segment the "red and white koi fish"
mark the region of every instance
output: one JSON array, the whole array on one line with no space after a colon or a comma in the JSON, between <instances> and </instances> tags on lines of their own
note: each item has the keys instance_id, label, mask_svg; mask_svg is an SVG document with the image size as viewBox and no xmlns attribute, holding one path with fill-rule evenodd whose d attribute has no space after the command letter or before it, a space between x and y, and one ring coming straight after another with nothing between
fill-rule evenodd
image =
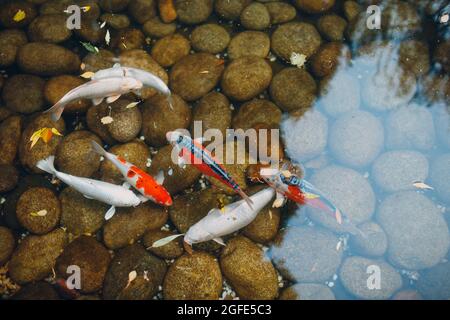
<instances>
[{"instance_id":1,"label":"red and white koi fish","mask_svg":"<svg viewBox=\"0 0 450 320\"><path fill-rule=\"evenodd\" d=\"M166 96L169 100L170 107L172 104L172 94L170 90L163 80L157 76L150 72L140 69L130 67L126 67L122 66L117 62L112 68L105 69L97 71L92 77L91 80L96 80L114 77L130 77L142 82L143 86L152 88L156 90Z\"/></svg>"},{"instance_id":2,"label":"red and white koi fish","mask_svg":"<svg viewBox=\"0 0 450 320\"><path fill-rule=\"evenodd\" d=\"M184 135L179 132L173 131L169 131L166 135L168 141L176 148L179 153L178 161L178 165L183 168L186 163L192 164L204 174L209 177L215 178L230 187L235 191L251 206L252 204L252 200L245 193L230 175L223 166L216 161L209 151L204 148L201 144L193 140L188 136Z\"/></svg>"},{"instance_id":3,"label":"red and white koi fish","mask_svg":"<svg viewBox=\"0 0 450 320\"><path fill-rule=\"evenodd\" d=\"M324 195L309 182L293 174L288 170L281 170L270 168L262 168L260 173L261 178L269 185L277 191L277 197L273 207L280 207L289 199L302 205L307 205L324 211L334 215L338 223L342 225L342 215L339 209L332 204Z\"/></svg>"},{"instance_id":4,"label":"red and white koi fish","mask_svg":"<svg viewBox=\"0 0 450 320\"><path fill-rule=\"evenodd\" d=\"M176 238L184 235L184 246L187 252L192 253L192 244L213 240L220 244L225 245L221 237L231 234L243 228L252 222L260 211L273 199L275 192L273 188L266 188L249 197L254 204L251 208L245 200L241 200L225 206L221 209L217 208L210 210L208 214L195 224L190 227L186 233L167 237L159 240L153 243L152 247L158 247L166 244Z\"/></svg>"},{"instance_id":5,"label":"red and white koi fish","mask_svg":"<svg viewBox=\"0 0 450 320\"><path fill-rule=\"evenodd\" d=\"M94 105L99 105L106 97L109 104L119 99L121 95L136 91L141 89L143 85L140 81L130 77L121 77L114 77L90 81L71 90L66 94L51 108L45 111L45 113L52 113L52 117L53 121L57 121L61 116L64 110L64 107L70 102L81 99L92 99Z\"/></svg>"},{"instance_id":6,"label":"red and white koi fish","mask_svg":"<svg viewBox=\"0 0 450 320\"><path fill-rule=\"evenodd\" d=\"M54 156L49 156L47 159L39 161L36 166L40 169L51 174L84 195L87 198L97 200L112 206L105 215L105 219L108 220L114 215L116 207L136 207L142 202L132 191L122 186L96 180L70 175L56 170L54 166Z\"/></svg>"},{"instance_id":7,"label":"red and white koi fish","mask_svg":"<svg viewBox=\"0 0 450 320\"><path fill-rule=\"evenodd\" d=\"M92 145L94 151L103 156L114 164L114 165L122 174L129 185L133 186L136 190L140 192L142 196L140 196L142 202L150 200L160 205L167 206L172 205L172 198L166 189L162 186L164 179L163 171L160 171L158 175L154 178L139 168L120 157L108 152L93 140Z\"/></svg>"}]
</instances>

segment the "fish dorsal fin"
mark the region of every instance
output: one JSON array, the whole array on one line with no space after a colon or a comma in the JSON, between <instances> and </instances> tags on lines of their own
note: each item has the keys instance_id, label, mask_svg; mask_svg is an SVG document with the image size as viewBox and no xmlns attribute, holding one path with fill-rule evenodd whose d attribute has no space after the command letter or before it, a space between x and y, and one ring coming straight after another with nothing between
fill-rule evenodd
<instances>
[{"instance_id":1,"label":"fish dorsal fin","mask_svg":"<svg viewBox=\"0 0 450 320\"><path fill-rule=\"evenodd\" d=\"M120 95L115 95L111 96L106 99L107 103L112 103L119 99L121 95L119 94Z\"/></svg>"},{"instance_id":2,"label":"fish dorsal fin","mask_svg":"<svg viewBox=\"0 0 450 320\"><path fill-rule=\"evenodd\" d=\"M156 182L160 185L162 185L163 184L165 179L164 173L163 169L162 171L161 169L155 177Z\"/></svg>"},{"instance_id":3,"label":"fish dorsal fin","mask_svg":"<svg viewBox=\"0 0 450 320\"><path fill-rule=\"evenodd\" d=\"M102 104L102 102L104 98L96 98L92 99L92 101L94 105L95 106L99 105L101 102Z\"/></svg>"}]
</instances>

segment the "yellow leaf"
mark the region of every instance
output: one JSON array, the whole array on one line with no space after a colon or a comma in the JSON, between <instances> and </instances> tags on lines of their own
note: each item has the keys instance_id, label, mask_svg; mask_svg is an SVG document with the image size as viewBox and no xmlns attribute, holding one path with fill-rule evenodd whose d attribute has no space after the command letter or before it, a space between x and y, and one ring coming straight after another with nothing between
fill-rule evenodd
<instances>
[{"instance_id":1,"label":"yellow leaf","mask_svg":"<svg viewBox=\"0 0 450 320\"><path fill-rule=\"evenodd\" d=\"M89 6L83 6L85 7L81 7L81 8L83 12L87 12L92 8Z\"/></svg>"},{"instance_id":2,"label":"yellow leaf","mask_svg":"<svg viewBox=\"0 0 450 320\"><path fill-rule=\"evenodd\" d=\"M60 136L63 136L56 128L52 128L51 130L53 134Z\"/></svg>"},{"instance_id":3,"label":"yellow leaf","mask_svg":"<svg viewBox=\"0 0 450 320\"><path fill-rule=\"evenodd\" d=\"M86 72L80 75L82 78L89 79L93 77L94 75L94 73L89 71L87 72Z\"/></svg>"},{"instance_id":4,"label":"yellow leaf","mask_svg":"<svg viewBox=\"0 0 450 320\"><path fill-rule=\"evenodd\" d=\"M130 109L133 108L139 104L141 102L133 102L129 104L126 106L126 109Z\"/></svg>"},{"instance_id":5,"label":"yellow leaf","mask_svg":"<svg viewBox=\"0 0 450 320\"><path fill-rule=\"evenodd\" d=\"M26 17L26 15L25 11L19 9L14 16L13 19L15 22L19 22L25 19Z\"/></svg>"},{"instance_id":6,"label":"yellow leaf","mask_svg":"<svg viewBox=\"0 0 450 320\"><path fill-rule=\"evenodd\" d=\"M45 129L42 134L41 137L44 142L47 143L50 141L53 135L52 131L50 130L52 129L46 128Z\"/></svg>"},{"instance_id":7,"label":"yellow leaf","mask_svg":"<svg viewBox=\"0 0 450 320\"><path fill-rule=\"evenodd\" d=\"M46 211L48 210L43 209L45 210L41 210L37 212L31 212L30 215L33 216L38 217L36 216L42 217L46 216L48 212Z\"/></svg>"}]
</instances>

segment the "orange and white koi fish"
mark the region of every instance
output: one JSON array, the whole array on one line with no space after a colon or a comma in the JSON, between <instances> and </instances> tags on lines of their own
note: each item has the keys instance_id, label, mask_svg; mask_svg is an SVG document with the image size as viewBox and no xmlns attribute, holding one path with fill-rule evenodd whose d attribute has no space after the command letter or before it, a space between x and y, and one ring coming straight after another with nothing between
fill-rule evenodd
<instances>
[{"instance_id":1,"label":"orange and white koi fish","mask_svg":"<svg viewBox=\"0 0 450 320\"><path fill-rule=\"evenodd\" d=\"M126 94L135 91L140 90L143 86L142 82L133 78L121 76L123 77L114 77L90 81L73 89L66 94L51 108L45 111L45 113L52 113L52 120L57 121L61 116L64 110L64 107L70 102L81 99L92 99L95 106L99 104L106 98L107 103L111 103L119 99L122 94Z\"/></svg>"},{"instance_id":2,"label":"orange and white koi fish","mask_svg":"<svg viewBox=\"0 0 450 320\"><path fill-rule=\"evenodd\" d=\"M172 205L172 198L166 189L162 186L164 179L163 171L160 171L158 175L154 178L139 168L120 157L108 152L93 140L92 145L94 151L103 156L114 164L115 166L122 174L127 183L132 186L141 193L140 199L143 202L150 200L160 205L167 206Z\"/></svg>"},{"instance_id":3,"label":"orange and white koi fish","mask_svg":"<svg viewBox=\"0 0 450 320\"><path fill-rule=\"evenodd\" d=\"M235 191L251 206L252 204L252 200L245 193L226 170L223 166L216 161L209 151L204 148L201 144L193 140L188 136L184 135L179 132L171 131L166 134L167 139L179 152L178 164L181 168L187 163L192 164L204 174L209 177L214 178L229 186Z\"/></svg>"},{"instance_id":4,"label":"orange and white koi fish","mask_svg":"<svg viewBox=\"0 0 450 320\"><path fill-rule=\"evenodd\" d=\"M249 197L254 204L251 208L248 203L242 200L226 205L223 209L215 208L209 211L207 215L189 228L186 234L181 234L167 237L159 240L152 244L153 247L158 247L166 244L176 238L184 235L184 246L187 252L192 253L192 244L213 240L222 245L225 245L222 237L233 233L243 228L252 222L263 208L273 199L275 192L273 188L266 188Z\"/></svg>"},{"instance_id":5,"label":"orange and white koi fish","mask_svg":"<svg viewBox=\"0 0 450 320\"><path fill-rule=\"evenodd\" d=\"M108 220L114 215L116 207L136 207L142 202L132 191L122 186L96 180L70 175L56 170L54 166L54 156L49 156L47 159L41 160L35 165L40 169L51 174L84 195L87 198L97 200L112 206L105 215L105 219Z\"/></svg>"}]
</instances>

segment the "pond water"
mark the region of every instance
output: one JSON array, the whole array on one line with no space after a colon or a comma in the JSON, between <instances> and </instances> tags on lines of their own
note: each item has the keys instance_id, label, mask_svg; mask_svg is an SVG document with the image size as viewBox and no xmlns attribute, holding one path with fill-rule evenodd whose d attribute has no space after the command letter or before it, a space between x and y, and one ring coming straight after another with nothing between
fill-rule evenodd
<instances>
[{"instance_id":1,"label":"pond water","mask_svg":"<svg viewBox=\"0 0 450 320\"><path fill-rule=\"evenodd\" d=\"M1 197L0 242L0 294L1 298L39 299L450 299L450 100L449 1L321 1L175 0L176 20L164 23L175 12L153 0L30 0L8 1L0 7L0 93L0 193ZM279 129L283 158L300 168L300 175L343 215L344 223L327 211L289 201L280 208L271 207L274 199L265 202L249 223L222 235L225 246L211 240L216 226L208 223L207 241L187 246L181 236L161 247L153 247L156 241L175 234L194 234L192 227L214 209L226 214L227 206L241 198L222 182L208 178L190 164L183 167L172 161L166 133L178 129L194 130L194 121L202 121L203 129ZM112 220L103 220L110 206L91 198L36 168L36 162L54 154L57 170L73 175L120 185L125 179L110 161L91 151L91 139L155 177L161 172L174 204L166 207L147 202L136 207L118 208ZM96 106L84 98L70 103L57 123L42 113L70 90L88 81L88 74L117 64L147 70L163 80L172 92L171 102L152 88L126 94L114 102L104 102ZM269 187L252 179L247 157L243 163L224 163L224 167L249 196ZM81 30L66 30L67 7L72 4L82 8ZM81 288L68 289L65 280L73 274L73 265L82 270ZM44 135L30 148L33 133L43 128L56 129L47 141Z\"/></svg>"}]
</instances>

